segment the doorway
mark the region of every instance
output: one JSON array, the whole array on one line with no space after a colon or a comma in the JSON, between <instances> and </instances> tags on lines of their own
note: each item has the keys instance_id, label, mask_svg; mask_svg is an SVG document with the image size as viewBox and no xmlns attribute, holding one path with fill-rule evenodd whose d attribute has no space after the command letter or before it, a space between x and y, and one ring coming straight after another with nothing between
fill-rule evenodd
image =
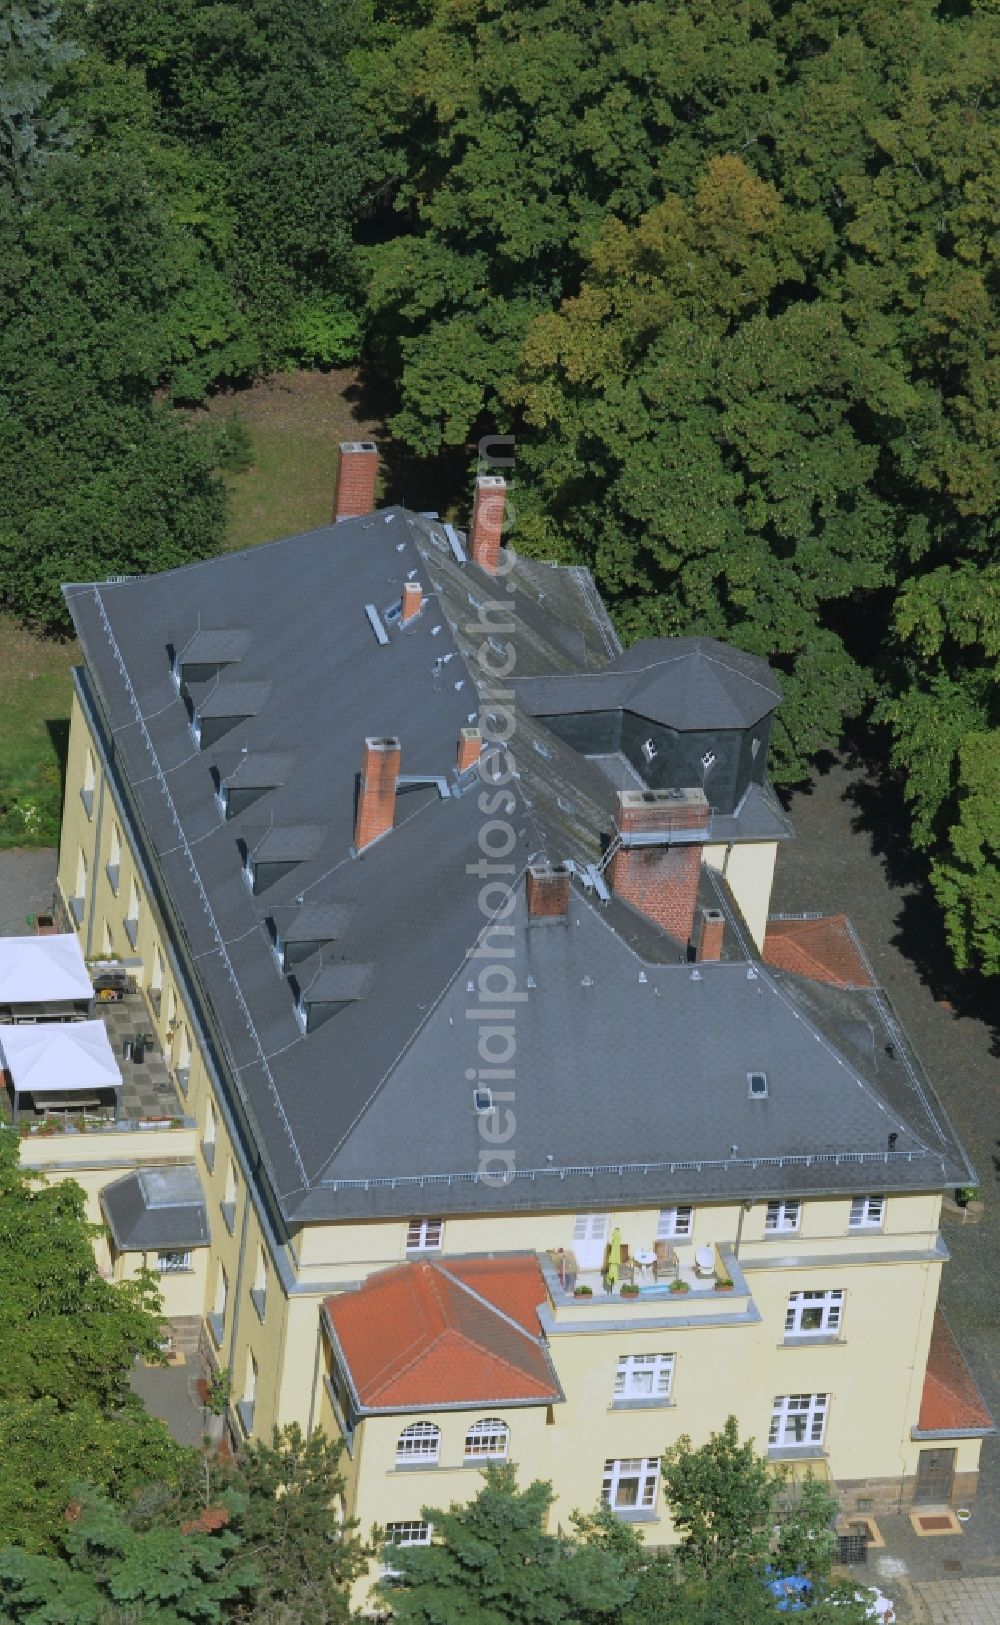
<instances>
[{"instance_id":1,"label":"doorway","mask_svg":"<svg viewBox=\"0 0 1000 1625\"><path fill-rule=\"evenodd\" d=\"M956 1449L926 1449L919 1451L915 1493L914 1498L915 1503L945 1504L949 1501L954 1477Z\"/></svg>"}]
</instances>

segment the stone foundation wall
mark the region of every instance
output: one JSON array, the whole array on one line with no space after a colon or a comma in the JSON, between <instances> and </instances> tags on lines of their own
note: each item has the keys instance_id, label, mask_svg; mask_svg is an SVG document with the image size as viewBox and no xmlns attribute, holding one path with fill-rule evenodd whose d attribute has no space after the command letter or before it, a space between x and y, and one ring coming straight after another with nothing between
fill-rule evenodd
<instances>
[{"instance_id":1,"label":"stone foundation wall","mask_svg":"<svg viewBox=\"0 0 1000 1625\"><path fill-rule=\"evenodd\" d=\"M906 1512L915 1504L916 1476L912 1475L906 1477L852 1481L837 1481L835 1486L842 1514L869 1514L875 1517ZM975 1501L979 1480L978 1472L957 1472L954 1478L948 1504L954 1507L971 1506Z\"/></svg>"}]
</instances>

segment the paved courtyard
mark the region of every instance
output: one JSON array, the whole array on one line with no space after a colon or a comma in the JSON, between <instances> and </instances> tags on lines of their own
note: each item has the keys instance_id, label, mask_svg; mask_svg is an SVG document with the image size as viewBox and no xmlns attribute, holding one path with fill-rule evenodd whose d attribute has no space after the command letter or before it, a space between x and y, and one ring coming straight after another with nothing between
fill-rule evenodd
<instances>
[{"instance_id":1,"label":"paved courtyard","mask_svg":"<svg viewBox=\"0 0 1000 1625\"><path fill-rule=\"evenodd\" d=\"M981 1578L968 1580L943 1580L925 1583L915 1588L923 1616L922 1625L1000 1625L1000 1578Z\"/></svg>"},{"instance_id":2,"label":"paved courtyard","mask_svg":"<svg viewBox=\"0 0 1000 1625\"><path fill-rule=\"evenodd\" d=\"M57 867L57 852L55 848L34 849L0 849L0 935L13 936L28 934L31 929L26 922L28 916L50 911L52 903Z\"/></svg>"}]
</instances>

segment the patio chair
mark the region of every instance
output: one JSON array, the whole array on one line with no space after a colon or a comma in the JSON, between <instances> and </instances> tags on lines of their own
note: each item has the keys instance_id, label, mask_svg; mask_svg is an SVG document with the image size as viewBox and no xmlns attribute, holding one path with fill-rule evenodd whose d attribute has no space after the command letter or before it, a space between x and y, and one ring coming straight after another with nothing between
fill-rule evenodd
<instances>
[{"instance_id":1,"label":"patio chair","mask_svg":"<svg viewBox=\"0 0 1000 1625\"><path fill-rule=\"evenodd\" d=\"M619 1281L623 1283L627 1282L634 1284L635 1280L635 1264L630 1256L628 1244L622 1242L619 1272Z\"/></svg>"},{"instance_id":2,"label":"patio chair","mask_svg":"<svg viewBox=\"0 0 1000 1625\"><path fill-rule=\"evenodd\" d=\"M654 1250L656 1255L653 1270L654 1280L669 1279L677 1277L679 1270L679 1263L676 1253L667 1240L657 1240L654 1244Z\"/></svg>"}]
</instances>

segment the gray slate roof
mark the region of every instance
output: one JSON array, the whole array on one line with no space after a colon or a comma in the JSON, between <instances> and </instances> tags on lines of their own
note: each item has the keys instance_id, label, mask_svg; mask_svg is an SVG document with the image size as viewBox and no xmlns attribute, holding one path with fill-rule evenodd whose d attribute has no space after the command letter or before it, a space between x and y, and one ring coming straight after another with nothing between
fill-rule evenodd
<instances>
[{"instance_id":1,"label":"gray slate roof","mask_svg":"<svg viewBox=\"0 0 1000 1625\"><path fill-rule=\"evenodd\" d=\"M210 1238L205 1203L197 1170L193 1163L148 1167L120 1178L103 1188L100 1198L107 1225L117 1248L126 1251L186 1250L207 1246Z\"/></svg>"},{"instance_id":2,"label":"gray slate roof","mask_svg":"<svg viewBox=\"0 0 1000 1625\"><path fill-rule=\"evenodd\" d=\"M679 730L736 730L751 726L776 707L782 694L766 661L710 638L679 638L669 640L643 639L611 661L605 671L582 679L578 675L527 678L518 683L518 697L535 717L624 709Z\"/></svg>"},{"instance_id":3,"label":"gray slate roof","mask_svg":"<svg viewBox=\"0 0 1000 1625\"><path fill-rule=\"evenodd\" d=\"M774 977L728 961L693 982L676 944L621 902L599 905L574 886L572 924L539 931L514 910L516 1178L503 1186L477 1178L484 1144L467 1074L478 1067L474 956L493 893L482 901L481 783L457 784L453 770L459 731L478 716L487 737L506 737L505 681L483 676L480 653L490 637L512 643L521 680L606 673L622 654L587 572L522 561L498 581L456 561L440 525L396 508L154 577L65 589L87 662L83 691L114 736L147 848L233 1093L286 1221L379 1213L420 1214L487 1208L608 1205L619 1200L809 1188L867 1189L890 1130L899 1134L897 1157L879 1165L878 1189L952 1184L963 1157L953 1139L937 1140L921 1096L892 1103ZM259 713L240 726L239 745L294 756L294 770L242 815L221 820L210 769L232 770L234 736L197 752L168 670L171 628L200 622L250 628L240 676L264 693ZM517 878L539 853L585 866L599 859L615 806L612 781L517 704L509 795L514 847L504 860ZM681 691L683 671L712 673L698 693L744 718L778 701L752 658L700 639L640 647L640 666ZM307 1035L294 1014L294 993L271 953L272 927L315 905L332 912L337 938L294 970L303 989L342 964L341 979L372 966L364 997L330 996L341 1008ZM403 775L446 780L400 787L394 831L358 857L353 850L355 798L365 736L399 736ZM306 824L317 833L258 897L243 880L240 848ZM364 606L391 607L413 571L425 589L425 613L378 644ZM775 1080L767 1101L747 1103L746 1071L757 1067ZM752 807L763 833L782 825L765 791Z\"/></svg>"}]
</instances>

